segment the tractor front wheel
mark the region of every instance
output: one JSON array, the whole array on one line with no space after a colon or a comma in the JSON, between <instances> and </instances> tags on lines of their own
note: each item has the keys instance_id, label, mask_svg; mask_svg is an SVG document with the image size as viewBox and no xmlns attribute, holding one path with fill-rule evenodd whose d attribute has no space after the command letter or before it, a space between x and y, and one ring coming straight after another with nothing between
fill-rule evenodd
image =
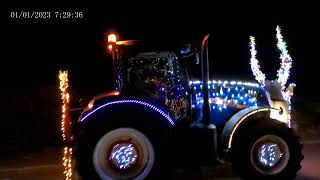
<instances>
[{"instance_id":1,"label":"tractor front wheel","mask_svg":"<svg viewBox=\"0 0 320 180\"><path fill-rule=\"evenodd\" d=\"M297 171L301 168L300 163L303 158L302 151L302 144L300 144L298 137L294 134L293 130L289 128L284 124L269 119L267 120L262 120L239 129L232 144L232 162L233 166L240 176L245 179L293 179L296 175Z\"/></svg>"}]
</instances>

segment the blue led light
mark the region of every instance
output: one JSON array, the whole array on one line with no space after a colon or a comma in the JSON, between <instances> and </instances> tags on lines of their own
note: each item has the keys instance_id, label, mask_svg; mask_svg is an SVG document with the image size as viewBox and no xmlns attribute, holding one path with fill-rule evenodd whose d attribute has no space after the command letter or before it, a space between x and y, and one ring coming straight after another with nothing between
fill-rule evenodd
<instances>
[{"instance_id":1,"label":"blue led light","mask_svg":"<svg viewBox=\"0 0 320 180\"><path fill-rule=\"evenodd\" d=\"M243 105L248 107L255 106L256 102L253 101L252 98L256 98L256 95L252 89L256 87L257 83L243 82L229 81L213 80L212 82L208 81L209 95L209 104L215 104L218 106L212 106L212 109L219 109L220 106L224 109L229 106L237 108L236 104ZM198 89L191 94L193 94L192 99L195 103L194 102L195 107L202 108L203 98L203 94L200 87L203 84L199 81L191 81L189 84L191 89ZM220 98L220 101L214 98Z\"/></svg>"},{"instance_id":2,"label":"blue led light","mask_svg":"<svg viewBox=\"0 0 320 180\"><path fill-rule=\"evenodd\" d=\"M161 110L155 106L146 102L137 100L119 100L117 101L112 101L102 105L98 107L90 112L84 117L80 120L81 122L83 121L87 118L92 114L101 109L107 106L115 104L133 104L138 104L143 105L152 109L158 112L159 113L168 120L168 122L172 125L174 125L174 123L170 116L166 113Z\"/></svg>"},{"instance_id":3,"label":"blue led light","mask_svg":"<svg viewBox=\"0 0 320 180\"><path fill-rule=\"evenodd\" d=\"M183 49L179 52L182 54L186 54L190 52L190 50L188 49ZM186 57L188 57L187 55ZM192 54L191 53L191 55L192 55ZM190 55L189 54L189 56L190 56Z\"/></svg>"}]
</instances>

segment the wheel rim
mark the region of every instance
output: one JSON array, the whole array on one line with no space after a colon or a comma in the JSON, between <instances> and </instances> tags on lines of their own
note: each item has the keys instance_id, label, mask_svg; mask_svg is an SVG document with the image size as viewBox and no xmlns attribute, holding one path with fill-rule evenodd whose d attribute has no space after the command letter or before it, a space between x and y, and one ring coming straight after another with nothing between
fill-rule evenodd
<instances>
[{"instance_id":1,"label":"wheel rim","mask_svg":"<svg viewBox=\"0 0 320 180\"><path fill-rule=\"evenodd\" d=\"M113 166L119 170L125 170L131 168L135 165L137 164L138 155L139 155L138 151L134 144L130 143L117 143L117 144L113 146L111 152L107 155L110 157L107 157L110 163L112 163Z\"/></svg>"},{"instance_id":2,"label":"wheel rim","mask_svg":"<svg viewBox=\"0 0 320 180\"><path fill-rule=\"evenodd\" d=\"M128 128L120 128L111 131L104 135L98 142L95 147L93 155L93 161L95 169L97 173L101 179L142 179L146 177L150 172L154 162L154 151L151 143L147 137L136 129Z\"/></svg>"},{"instance_id":3,"label":"wheel rim","mask_svg":"<svg viewBox=\"0 0 320 180\"><path fill-rule=\"evenodd\" d=\"M255 169L259 172L264 175L271 175L276 174L282 171L286 166L288 162L290 155L288 146L286 142L281 138L275 135L265 135L256 140L252 147L250 155L250 159L251 163Z\"/></svg>"}]
</instances>

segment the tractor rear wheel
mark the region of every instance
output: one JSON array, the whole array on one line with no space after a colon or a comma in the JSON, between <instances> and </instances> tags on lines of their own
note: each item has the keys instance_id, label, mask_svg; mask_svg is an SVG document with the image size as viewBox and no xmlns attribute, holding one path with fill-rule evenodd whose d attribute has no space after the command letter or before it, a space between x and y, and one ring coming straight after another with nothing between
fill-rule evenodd
<instances>
[{"instance_id":1,"label":"tractor rear wheel","mask_svg":"<svg viewBox=\"0 0 320 180\"><path fill-rule=\"evenodd\" d=\"M107 133L100 138L94 149L93 158L93 162L95 170L101 179L143 179L150 173L152 168L154 164L154 150L153 146L147 136L141 132L135 129L131 128L118 128Z\"/></svg>"},{"instance_id":2,"label":"tractor rear wheel","mask_svg":"<svg viewBox=\"0 0 320 180\"><path fill-rule=\"evenodd\" d=\"M100 179L104 180L119 179L133 179L137 180L146 179L166 179L171 176L170 164L168 164L168 155L167 150L169 150L165 139L152 134L150 131L145 131L131 127L120 127L108 131L95 138L87 138L76 145L77 148L75 153L76 169L81 180L91 180Z\"/></svg>"}]
</instances>

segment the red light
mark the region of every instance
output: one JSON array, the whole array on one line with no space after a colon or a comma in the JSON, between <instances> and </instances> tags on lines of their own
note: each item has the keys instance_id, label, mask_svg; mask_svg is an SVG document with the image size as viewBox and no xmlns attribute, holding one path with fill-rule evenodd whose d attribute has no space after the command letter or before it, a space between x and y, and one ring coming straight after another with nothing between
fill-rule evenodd
<instances>
[{"instance_id":1,"label":"red light","mask_svg":"<svg viewBox=\"0 0 320 180\"><path fill-rule=\"evenodd\" d=\"M205 36L202 42L202 47L204 47L207 40L208 40L209 36L209 34Z\"/></svg>"},{"instance_id":2,"label":"red light","mask_svg":"<svg viewBox=\"0 0 320 180\"><path fill-rule=\"evenodd\" d=\"M110 44L109 46L108 44L108 49L111 50L112 50L113 46Z\"/></svg>"},{"instance_id":3,"label":"red light","mask_svg":"<svg viewBox=\"0 0 320 180\"><path fill-rule=\"evenodd\" d=\"M109 34L108 37L108 44L110 42L114 42L114 44L117 40L116 35L114 34Z\"/></svg>"}]
</instances>

